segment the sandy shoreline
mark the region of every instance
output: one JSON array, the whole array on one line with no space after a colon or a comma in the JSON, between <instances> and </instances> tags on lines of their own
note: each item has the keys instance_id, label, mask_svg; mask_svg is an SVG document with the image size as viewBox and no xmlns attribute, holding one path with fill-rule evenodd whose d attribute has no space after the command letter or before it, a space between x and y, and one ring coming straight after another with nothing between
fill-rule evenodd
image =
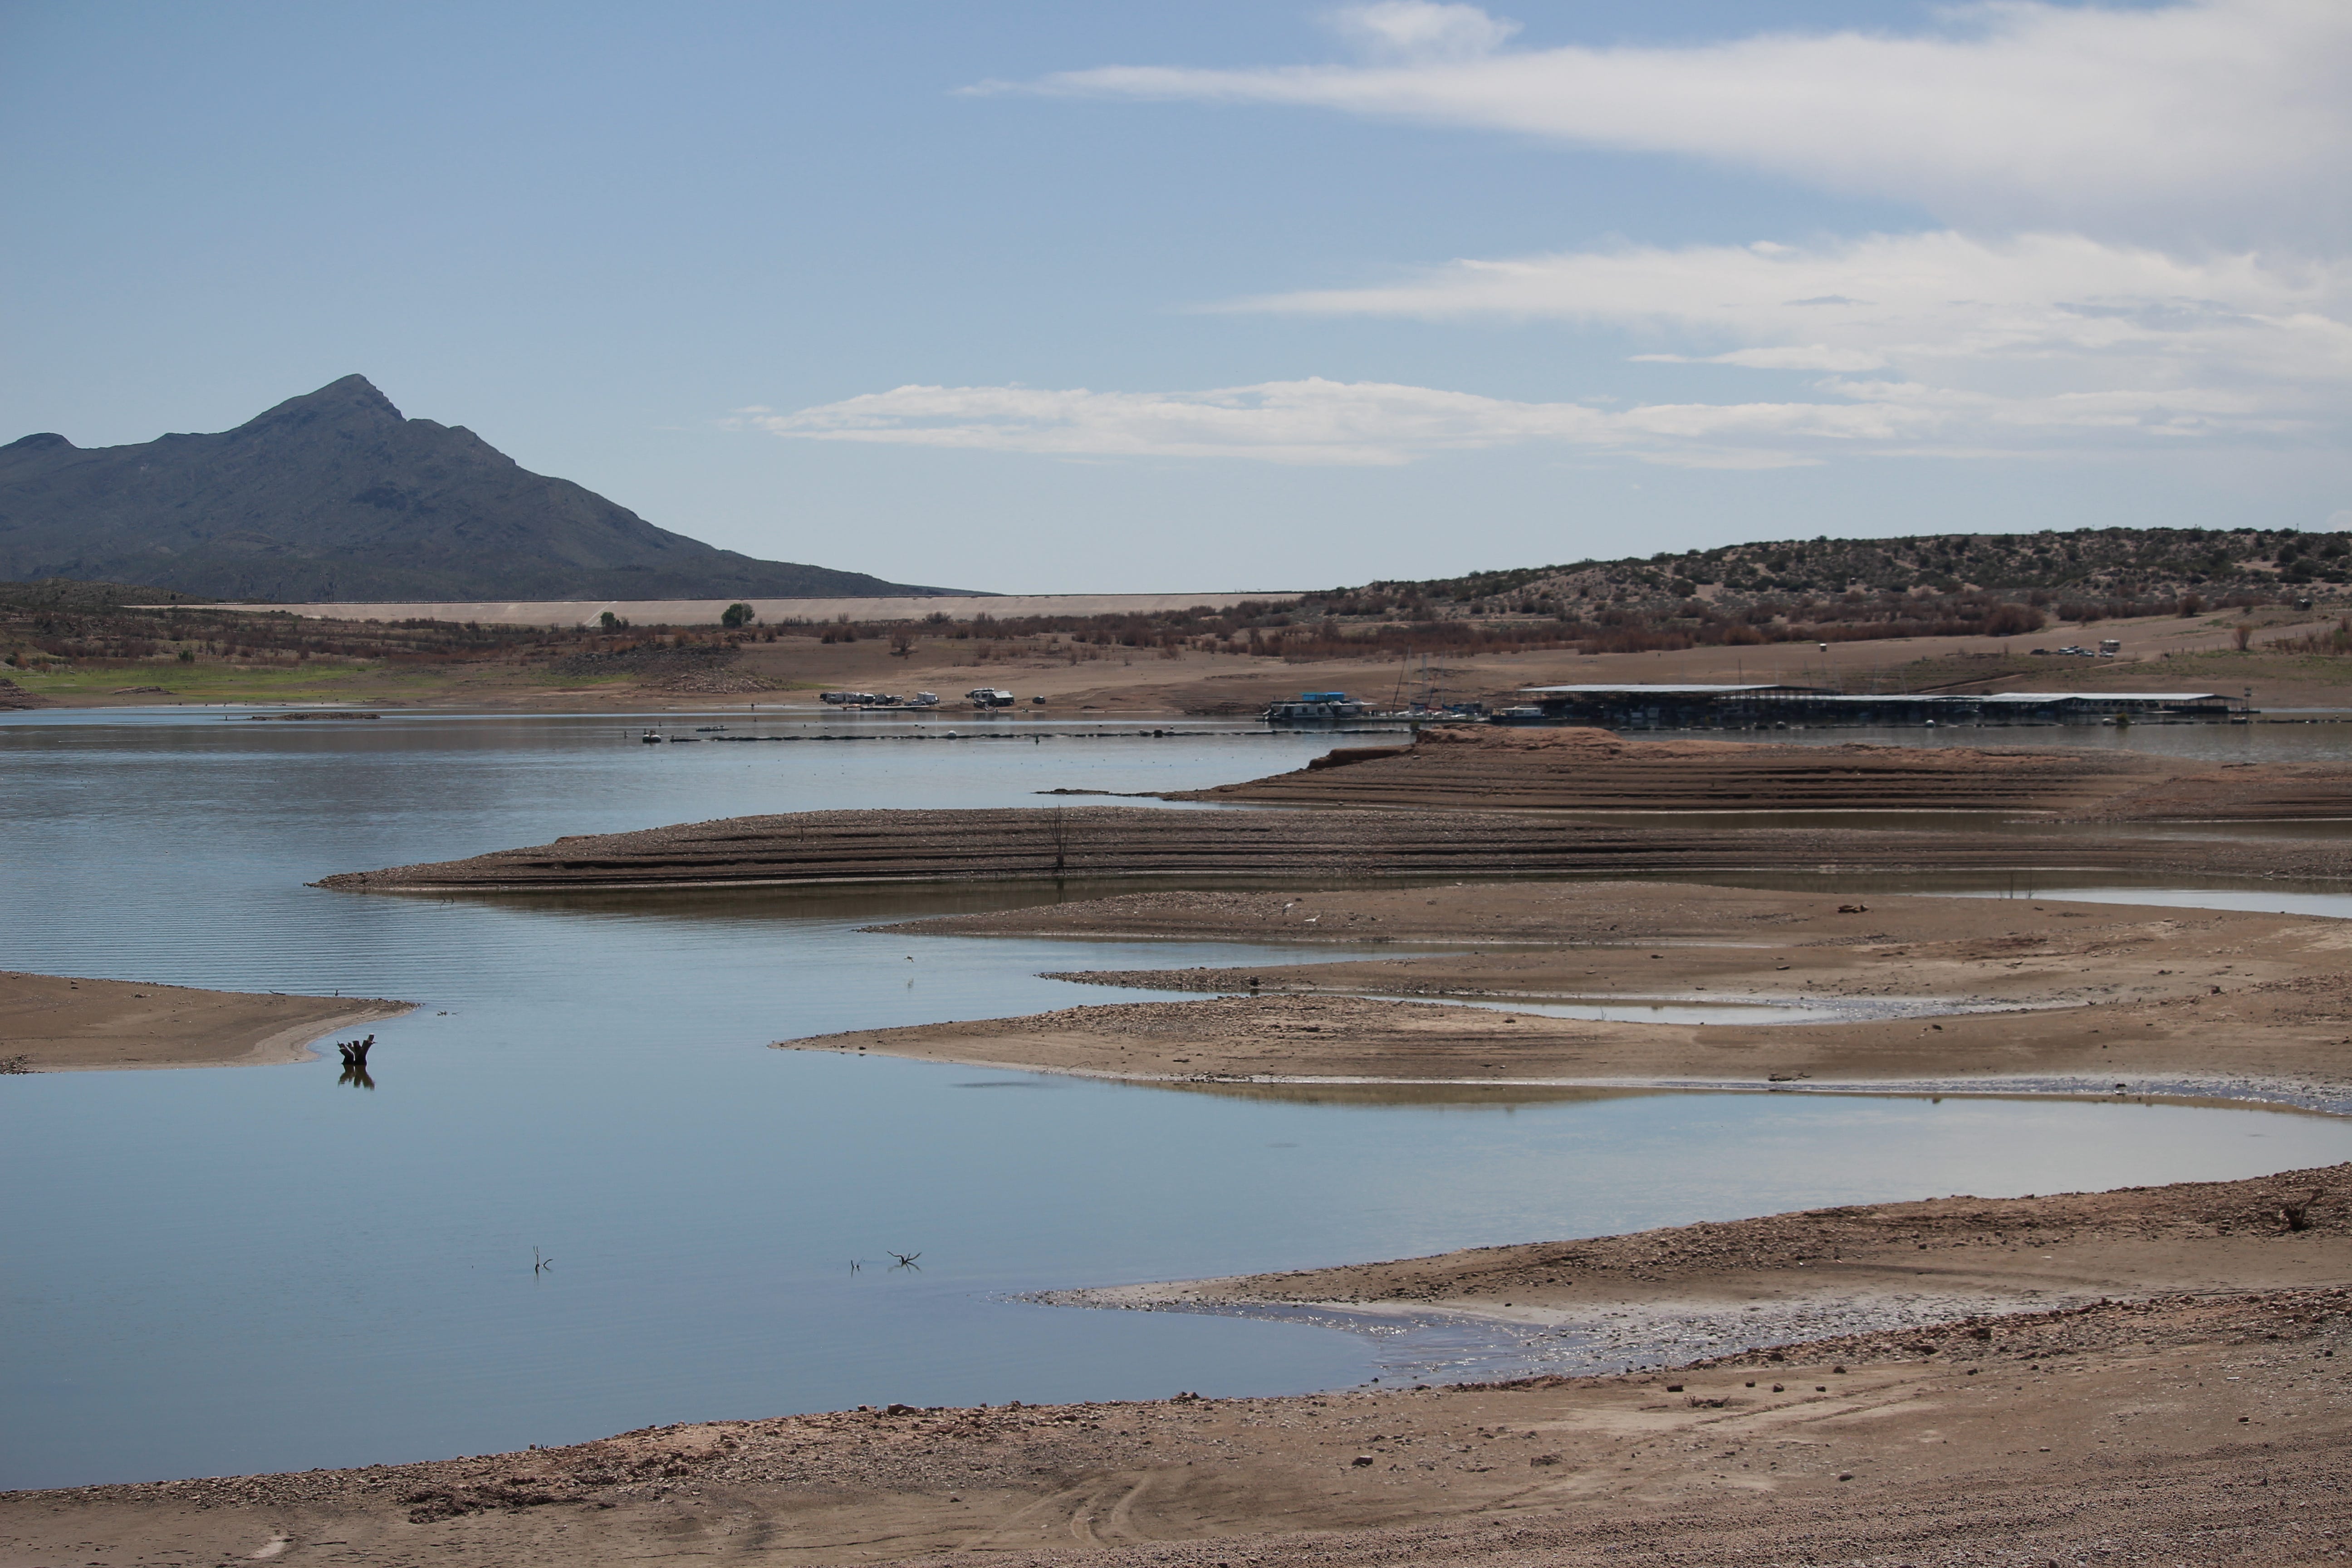
<instances>
[{"instance_id":1,"label":"sandy shoreline","mask_svg":"<svg viewBox=\"0 0 2352 1568\"><path fill-rule=\"evenodd\" d=\"M36 1072L289 1064L315 1059L310 1045L331 1034L355 1030L412 1011L413 1004L387 1000L255 994L0 971L0 1061L15 1062L14 1070Z\"/></svg>"},{"instance_id":2,"label":"sandy shoreline","mask_svg":"<svg viewBox=\"0 0 2352 1568\"><path fill-rule=\"evenodd\" d=\"M1582 1321L1624 1363L1681 1362L1680 1368L1349 1394L945 1409L906 1406L656 1427L572 1446L407 1465L0 1495L0 1549L27 1565L268 1557L292 1563L925 1563L977 1552L1011 1563L1948 1563L2064 1558L2268 1563L2317 1560L2352 1542L2352 1166L2256 1180L2034 1198L1872 1205L1178 1287L1199 1305L1337 1303L1354 1311L1446 1307L1544 1326Z\"/></svg>"},{"instance_id":3,"label":"sandy shoreline","mask_svg":"<svg viewBox=\"0 0 2352 1568\"><path fill-rule=\"evenodd\" d=\"M2352 1265L2352 1165L2249 1179L1998 1200L1960 1197L1846 1206L1584 1240L1496 1246L1415 1258L1230 1278L1049 1292L1041 1298L1060 1304L1147 1310L1310 1309L1345 1315L1431 1313L1555 1332L1581 1328L1549 1353L1567 1371L1615 1370L1621 1356L1644 1364L1753 1351L1831 1333L1879 1332L1990 1313L2069 1309L2112 1298L2337 1286ZM2291 1230L2286 1214L2299 1206L2305 1230Z\"/></svg>"},{"instance_id":4,"label":"sandy shoreline","mask_svg":"<svg viewBox=\"0 0 2352 1568\"><path fill-rule=\"evenodd\" d=\"M937 934L1147 937L1314 942L1297 961L1225 968L1057 972L1094 984L1208 993L1200 1000L1091 1004L1022 1017L853 1031L777 1042L781 1047L889 1055L1200 1087L1339 1084L1549 1088L1939 1089L1956 1092L2093 1092L2257 1100L2334 1110L2352 1098L2352 921L2150 906L1902 896L1841 902L1832 896L1675 884L1509 883L1307 892L1161 892L913 921L884 929ZM1618 1013L1600 1020L1533 1011L1548 1005ZM1682 1009L1676 1022L1642 1021L1654 1005ZM1389 945L1442 951L1381 957Z\"/></svg>"}]
</instances>

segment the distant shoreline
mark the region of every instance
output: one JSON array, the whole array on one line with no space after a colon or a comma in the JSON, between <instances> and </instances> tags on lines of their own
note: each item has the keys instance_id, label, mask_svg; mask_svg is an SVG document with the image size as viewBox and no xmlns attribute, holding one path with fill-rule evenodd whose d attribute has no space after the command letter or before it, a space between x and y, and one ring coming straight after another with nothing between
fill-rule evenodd
<instances>
[{"instance_id":1,"label":"distant shoreline","mask_svg":"<svg viewBox=\"0 0 2352 1568\"><path fill-rule=\"evenodd\" d=\"M1273 603L1297 599L1301 590L1139 594L969 595L622 600L330 602L212 605L210 609L289 614L310 618L388 621L415 619L565 628L594 625L604 612L642 626L716 626L730 605L747 602L759 620L772 626L795 621L827 622L845 616L860 623L919 621L936 615L964 622L984 614L1002 620L1034 616L1149 614L1208 606L1221 609L1246 602Z\"/></svg>"}]
</instances>

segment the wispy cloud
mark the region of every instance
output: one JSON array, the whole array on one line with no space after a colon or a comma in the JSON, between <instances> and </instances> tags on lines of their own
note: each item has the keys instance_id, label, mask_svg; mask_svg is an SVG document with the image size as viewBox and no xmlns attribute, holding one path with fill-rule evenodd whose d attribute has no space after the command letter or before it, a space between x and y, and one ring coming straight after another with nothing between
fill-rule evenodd
<instances>
[{"instance_id":1,"label":"wispy cloud","mask_svg":"<svg viewBox=\"0 0 2352 1568\"><path fill-rule=\"evenodd\" d=\"M2352 376L2352 266L2337 259L2352 205L2352 6L2342 0L2183 0L2153 7L1989 0L1950 7L1924 33L1775 33L1689 47L1525 48L1516 25L1472 5L1383 0L1328 15L1356 58L1345 63L1227 70L1106 66L998 91L1278 104L1502 132L1572 145L1682 154L1926 206L1946 224L1925 232L1744 245L1621 246L1448 264L1364 286L1295 291L1209 307L1221 311L1482 322L1557 321L1611 332L1634 362L1683 366L1719 395L1726 369L1772 376L1756 400L1520 402L1418 386L1303 379L1186 394L916 386L747 421L785 437L1069 455L1244 458L1282 463L1395 464L1445 451L1544 444L1654 462L1743 467L1806 465L1838 452L1949 457L2231 443L2342 442Z\"/></svg>"},{"instance_id":2,"label":"wispy cloud","mask_svg":"<svg viewBox=\"0 0 2352 1568\"><path fill-rule=\"evenodd\" d=\"M1766 398L1613 406L1585 402L1522 402L1412 385L1305 379L1180 394L911 385L792 413L740 410L735 423L791 437L1083 457L1239 458L1288 464L1396 464L1443 452L1542 443L1658 462L1756 468L1814 463L1835 452L1959 456L2068 447L2343 439L2352 374L2352 268L2313 263L2277 268L2248 255L2195 262L2072 237L2034 237L1996 244L1940 233L1792 246L1625 247L1493 262L1464 262L1381 287L1274 296L1228 309L1463 321L1559 318L1601 326L1657 345L1635 361L1800 374Z\"/></svg>"},{"instance_id":3,"label":"wispy cloud","mask_svg":"<svg viewBox=\"0 0 2352 1568\"><path fill-rule=\"evenodd\" d=\"M1788 246L1622 247L1501 260L1465 260L1376 287L1292 292L1221 308L1324 316L1364 315L1462 321L1552 319L1610 326L1672 340L1639 359L1848 373L1900 365L1917 375L2092 389L2222 377L2276 383L2279 397L2294 402L2307 384L2326 384L2335 397L2352 376L2352 264L2312 261L2273 262L2251 253L2193 259L2073 236L2043 235L1993 241L1945 231Z\"/></svg>"},{"instance_id":4,"label":"wispy cloud","mask_svg":"<svg viewBox=\"0 0 2352 1568\"><path fill-rule=\"evenodd\" d=\"M1419 386L1310 379L1186 393L1130 393L1000 386L907 386L785 414L743 410L727 423L792 438L1092 458L1240 458L1292 465L1391 466L1449 451L1545 445L1686 467L1769 468L1811 465L1833 450L1982 455L2045 446L2280 430L2293 426L2248 394L2216 388L2072 393L2036 398L2004 397L1900 381L1833 379L1818 384L1814 400L1644 405L1618 410L1574 403L1529 403Z\"/></svg>"},{"instance_id":5,"label":"wispy cloud","mask_svg":"<svg viewBox=\"0 0 2352 1568\"><path fill-rule=\"evenodd\" d=\"M2197 0L2151 8L1986 0L1948 10L1942 28L1924 34L1773 33L1692 47L1504 48L1512 26L1472 6L1410 4L1356 6L1337 14L1342 29L1373 57L1356 63L1226 69L1115 65L1052 75L1022 89L1047 93L1281 104L1514 132L1591 147L1693 155L1844 192L1918 203L1952 223L2013 229L2059 227L2173 242L2187 237L2340 239L2352 215L2352 183L2343 179L2352 132L2352 6L2336 0Z\"/></svg>"}]
</instances>

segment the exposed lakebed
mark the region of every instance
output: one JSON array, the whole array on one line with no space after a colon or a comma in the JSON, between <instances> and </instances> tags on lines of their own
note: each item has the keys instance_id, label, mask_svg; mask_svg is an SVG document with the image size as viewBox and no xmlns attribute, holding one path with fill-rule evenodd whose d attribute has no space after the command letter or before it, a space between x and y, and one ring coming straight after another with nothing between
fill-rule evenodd
<instances>
[{"instance_id":1,"label":"exposed lakebed","mask_svg":"<svg viewBox=\"0 0 2352 1568\"><path fill-rule=\"evenodd\" d=\"M1310 1322L1059 1310L1006 1299L1036 1289L1238 1272L1957 1190L1991 1194L2254 1173L2352 1158L2352 1123L2263 1110L2067 1101L1663 1095L1375 1102L1193 1093L950 1066L764 1049L782 1037L1138 998L1040 978L1041 970L1261 963L1296 952L1244 943L977 941L858 931L878 920L1055 898L1052 889L442 900L347 897L304 886L322 874L661 823L803 808L1034 805L1038 788L1186 789L1300 763L1328 740L1122 732L1094 725L1033 746L638 746L628 721L397 716L370 723L249 724L187 711L27 716L0 725L12 808L0 902L0 965L220 987L404 996L424 1005L378 1031L373 1092L338 1084L334 1066L9 1078L0 1081L0 1167L6 1173L0 1486L364 1463L570 1440L656 1422L840 1406L1273 1391L1350 1384L1382 1372L1394 1347Z\"/></svg>"}]
</instances>

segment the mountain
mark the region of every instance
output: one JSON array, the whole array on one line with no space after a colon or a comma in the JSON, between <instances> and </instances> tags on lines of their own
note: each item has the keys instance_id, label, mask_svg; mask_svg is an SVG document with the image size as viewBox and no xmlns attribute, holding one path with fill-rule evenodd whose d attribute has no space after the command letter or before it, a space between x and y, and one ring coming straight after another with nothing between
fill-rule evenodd
<instances>
[{"instance_id":1,"label":"mountain","mask_svg":"<svg viewBox=\"0 0 2352 1568\"><path fill-rule=\"evenodd\" d=\"M144 444L82 450L60 435L37 433L0 447L0 580L98 579L229 598L288 601L713 598L926 595L946 592L820 566L759 560L667 531L575 483L529 472L466 428L404 417L367 379L353 374L219 434L169 434Z\"/></svg>"}]
</instances>

